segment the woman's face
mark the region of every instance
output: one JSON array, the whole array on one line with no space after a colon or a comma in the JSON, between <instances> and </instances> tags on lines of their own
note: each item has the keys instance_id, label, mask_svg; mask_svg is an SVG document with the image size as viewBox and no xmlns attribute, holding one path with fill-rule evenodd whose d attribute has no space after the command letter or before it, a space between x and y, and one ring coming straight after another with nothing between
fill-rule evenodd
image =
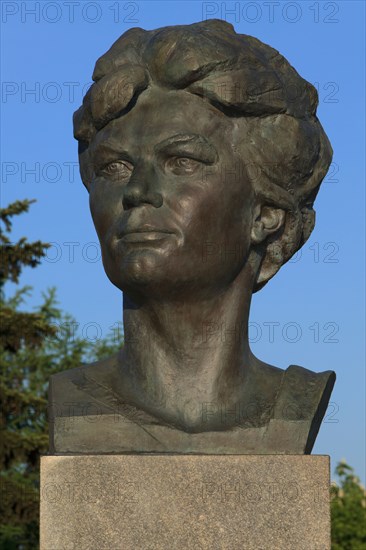
<instances>
[{"instance_id":1,"label":"woman's face","mask_svg":"<svg viewBox=\"0 0 366 550\"><path fill-rule=\"evenodd\" d=\"M110 123L97 134L90 147L90 157L93 169L93 179L90 185L90 208L101 245L104 268L111 282L125 292L140 293L164 299L169 296L209 296L229 284L245 266L250 248L250 236L253 219L254 193L236 146L239 127L236 119L230 118L202 99L185 91L168 91L154 87L141 94L131 111Z\"/></svg>"}]
</instances>

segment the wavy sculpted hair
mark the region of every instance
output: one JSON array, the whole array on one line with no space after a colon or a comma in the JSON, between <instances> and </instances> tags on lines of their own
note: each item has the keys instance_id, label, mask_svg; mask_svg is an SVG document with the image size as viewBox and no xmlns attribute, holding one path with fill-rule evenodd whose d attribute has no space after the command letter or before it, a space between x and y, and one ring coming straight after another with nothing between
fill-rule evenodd
<instances>
[{"instance_id":1,"label":"wavy sculpted hair","mask_svg":"<svg viewBox=\"0 0 366 550\"><path fill-rule=\"evenodd\" d=\"M264 204L271 205L286 210L286 220L280 232L269 237L265 243L261 267L253 291L259 290L304 243L310 235L315 223L313 204L321 183L327 172L332 158L332 147L316 115L318 96L315 88L301 77L279 52L253 37L236 33L232 25L224 21L212 19L190 25L172 26L149 31L134 27L124 33L96 63L92 78L94 82L84 97L82 106L74 113L74 136L79 142L79 157L81 177L87 189L93 175L89 154L89 146L97 132L114 119L122 116L133 108L140 94L154 83L169 90L184 90L199 96L230 117L244 117L245 129L240 149L256 194Z\"/></svg>"}]
</instances>

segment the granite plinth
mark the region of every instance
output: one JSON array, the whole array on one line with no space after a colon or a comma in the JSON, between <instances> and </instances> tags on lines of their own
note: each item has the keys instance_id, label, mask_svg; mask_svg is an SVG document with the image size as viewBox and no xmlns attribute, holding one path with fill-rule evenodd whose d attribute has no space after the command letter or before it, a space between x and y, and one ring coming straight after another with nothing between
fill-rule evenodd
<instances>
[{"instance_id":1,"label":"granite plinth","mask_svg":"<svg viewBox=\"0 0 366 550\"><path fill-rule=\"evenodd\" d=\"M41 459L41 550L156 550L244 549L250 550L330 550L329 457L312 455L149 455L100 455L48 456Z\"/></svg>"}]
</instances>

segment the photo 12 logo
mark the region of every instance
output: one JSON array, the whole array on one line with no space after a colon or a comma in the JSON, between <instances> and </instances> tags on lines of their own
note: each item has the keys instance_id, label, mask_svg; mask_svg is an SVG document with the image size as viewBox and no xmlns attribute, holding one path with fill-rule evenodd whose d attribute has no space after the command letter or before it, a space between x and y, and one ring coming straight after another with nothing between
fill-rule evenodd
<instances>
[{"instance_id":1,"label":"photo 12 logo","mask_svg":"<svg viewBox=\"0 0 366 550\"><path fill-rule=\"evenodd\" d=\"M66 1L52 1L48 2L40 1L20 1L5 1L1 2L1 15L3 24L14 21L24 24L44 23L52 24L56 24L60 22L95 24L99 22L110 22L129 25L132 26L139 22L139 17L141 4L137 2L126 2L116 1L112 2L104 1L78 1L74 0Z\"/></svg>"},{"instance_id":2,"label":"photo 12 logo","mask_svg":"<svg viewBox=\"0 0 366 550\"><path fill-rule=\"evenodd\" d=\"M317 23L334 24L340 22L340 8L338 2L307 2L260 1L238 2L202 2L202 20L206 20L212 18L219 18L232 23L239 23L243 22L252 24L257 23L273 23L281 21L290 24L295 24L305 19L309 22Z\"/></svg>"}]
</instances>

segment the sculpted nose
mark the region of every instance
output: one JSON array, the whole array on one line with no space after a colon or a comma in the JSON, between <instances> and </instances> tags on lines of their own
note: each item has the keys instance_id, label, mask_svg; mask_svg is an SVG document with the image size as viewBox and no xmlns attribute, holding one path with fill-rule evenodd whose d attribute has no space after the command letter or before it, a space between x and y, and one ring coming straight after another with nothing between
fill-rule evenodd
<instances>
[{"instance_id":1,"label":"sculpted nose","mask_svg":"<svg viewBox=\"0 0 366 550\"><path fill-rule=\"evenodd\" d=\"M140 206L142 204L150 204L158 209L161 205L162 207L163 199L161 194L157 188L157 175L154 170L139 169L136 166L129 181L124 190L122 202L125 210Z\"/></svg>"}]
</instances>

